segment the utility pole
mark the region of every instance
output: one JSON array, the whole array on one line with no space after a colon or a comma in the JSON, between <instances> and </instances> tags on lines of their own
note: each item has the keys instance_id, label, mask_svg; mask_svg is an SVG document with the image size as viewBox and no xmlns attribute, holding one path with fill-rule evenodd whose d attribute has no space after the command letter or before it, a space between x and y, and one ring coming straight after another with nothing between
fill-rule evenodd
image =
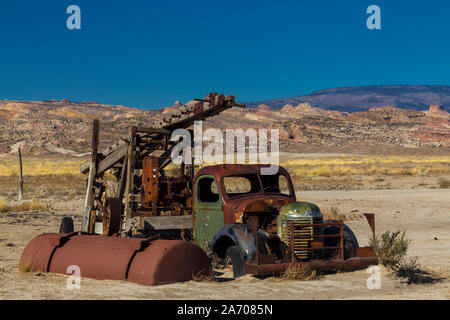
<instances>
[{"instance_id":1,"label":"utility pole","mask_svg":"<svg viewBox=\"0 0 450 320\"><path fill-rule=\"evenodd\" d=\"M22 162L21 151L20 146L18 150L19 164L19 193L18 200L22 200L24 199L23 192L23 175Z\"/></svg>"}]
</instances>

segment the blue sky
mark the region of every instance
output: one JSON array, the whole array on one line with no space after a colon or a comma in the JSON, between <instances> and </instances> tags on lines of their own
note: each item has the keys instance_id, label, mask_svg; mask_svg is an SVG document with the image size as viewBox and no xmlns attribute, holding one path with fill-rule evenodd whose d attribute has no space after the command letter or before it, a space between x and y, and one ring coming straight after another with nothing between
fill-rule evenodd
<instances>
[{"instance_id":1,"label":"blue sky","mask_svg":"<svg viewBox=\"0 0 450 320\"><path fill-rule=\"evenodd\" d=\"M156 108L170 105L177 99L184 101L216 91L235 95L239 101L256 101L274 98L296 96L325 88L358 85L385 84L431 84L450 85L450 1L353 0L339 1L196 0L184 1L88 1L80 0L62 1L27 1L17 0L0 2L0 99L27 99L31 100L68 98L75 101L92 100L104 103L146 108ZM81 9L81 30L67 30L66 25L66 7L76 3ZM376 3L381 9L381 30L368 30L366 26L366 7Z\"/></svg>"}]
</instances>

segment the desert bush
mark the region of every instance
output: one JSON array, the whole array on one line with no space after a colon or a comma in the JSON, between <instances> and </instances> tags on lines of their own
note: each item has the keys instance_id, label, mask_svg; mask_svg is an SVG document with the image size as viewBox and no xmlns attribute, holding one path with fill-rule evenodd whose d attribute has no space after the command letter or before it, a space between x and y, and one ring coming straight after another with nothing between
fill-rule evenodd
<instances>
[{"instance_id":1,"label":"desert bush","mask_svg":"<svg viewBox=\"0 0 450 320\"><path fill-rule=\"evenodd\" d=\"M405 232L398 231L391 233L387 230L381 237L370 241L370 246L374 249L377 254L380 263L386 267L391 269L398 265L404 258L406 254L409 244L410 240L405 239Z\"/></svg>"},{"instance_id":2,"label":"desert bush","mask_svg":"<svg viewBox=\"0 0 450 320\"><path fill-rule=\"evenodd\" d=\"M442 178L440 179L439 180L439 188L443 189L450 188L450 180L449 180Z\"/></svg>"},{"instance_id":3,"label":"desert bush","mask_svg":"<svg viewBox=\"0 0 450 320\"><path fill-rule=\"evenodd\" d=\"M278 275L278 278L282 280L294 280L301 281L317 279L318 276L316 271L312 269L309 265L303 265L300 263L292 263L284 272Z\"/></svg>"},{"instance_id":4,"label":"desert bush","mask_svg":"<svg viewBox=\"0 0 450 320\"><path fill-rule=\"evenodd\" d=\"M375 244L371 241L370 245L377 253L380 263L384 265L394 276L404 280L408 284L434 283L442 280L442 278L430 272L424 270L418 261L417 257L406 259L405 257L410 240L405 239L405 232L395 231L397 232L390 233L390 231L386 231L381 237L376 239Z\"/></svg>"}]
</instances>

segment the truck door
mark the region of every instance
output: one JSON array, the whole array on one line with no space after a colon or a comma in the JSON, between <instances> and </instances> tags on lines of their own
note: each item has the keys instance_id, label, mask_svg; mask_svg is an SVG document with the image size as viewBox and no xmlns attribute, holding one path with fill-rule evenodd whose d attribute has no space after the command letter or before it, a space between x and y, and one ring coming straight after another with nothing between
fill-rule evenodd
<instances>
[{"instance_id":1,"label":"truck door","mask_svg":"<svg viewBox=\"0 0 450 320\"><path fill-rule=\"evenodd\" d=\"M222 207L222 201L217 181L212 175L203 175L197 179L195 187L194 204L194 235L195 241L201 248L205 249L208 243L212 240L214 236L224 225L224 215Z\"/></svg>"}]
</instances>

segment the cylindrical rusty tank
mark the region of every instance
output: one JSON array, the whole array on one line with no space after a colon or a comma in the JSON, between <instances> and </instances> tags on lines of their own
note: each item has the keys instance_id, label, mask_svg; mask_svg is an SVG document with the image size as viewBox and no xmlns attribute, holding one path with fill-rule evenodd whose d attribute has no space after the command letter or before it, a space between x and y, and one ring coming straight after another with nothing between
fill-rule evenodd
<instances>
[{"instance_id":1,"label":"cylindrical rusty tank","mask_svg":"<svg viewBox=\"0 0 450 320\"><path fill-rule=\"evenodd\" d=\"M66 274L68 266L75 265L79 267L82 276L95 279L124 280L147 285L158 285L192 280L193 275L205 275L211 273L211 263L206 254L201 248L192 243L180 240L162 240L147 238L126 238L84 234L80 233L60 234L49 234L40 235L31 240L24 250L20 263L38 271Z\"/></svg>"}]
</instances>

